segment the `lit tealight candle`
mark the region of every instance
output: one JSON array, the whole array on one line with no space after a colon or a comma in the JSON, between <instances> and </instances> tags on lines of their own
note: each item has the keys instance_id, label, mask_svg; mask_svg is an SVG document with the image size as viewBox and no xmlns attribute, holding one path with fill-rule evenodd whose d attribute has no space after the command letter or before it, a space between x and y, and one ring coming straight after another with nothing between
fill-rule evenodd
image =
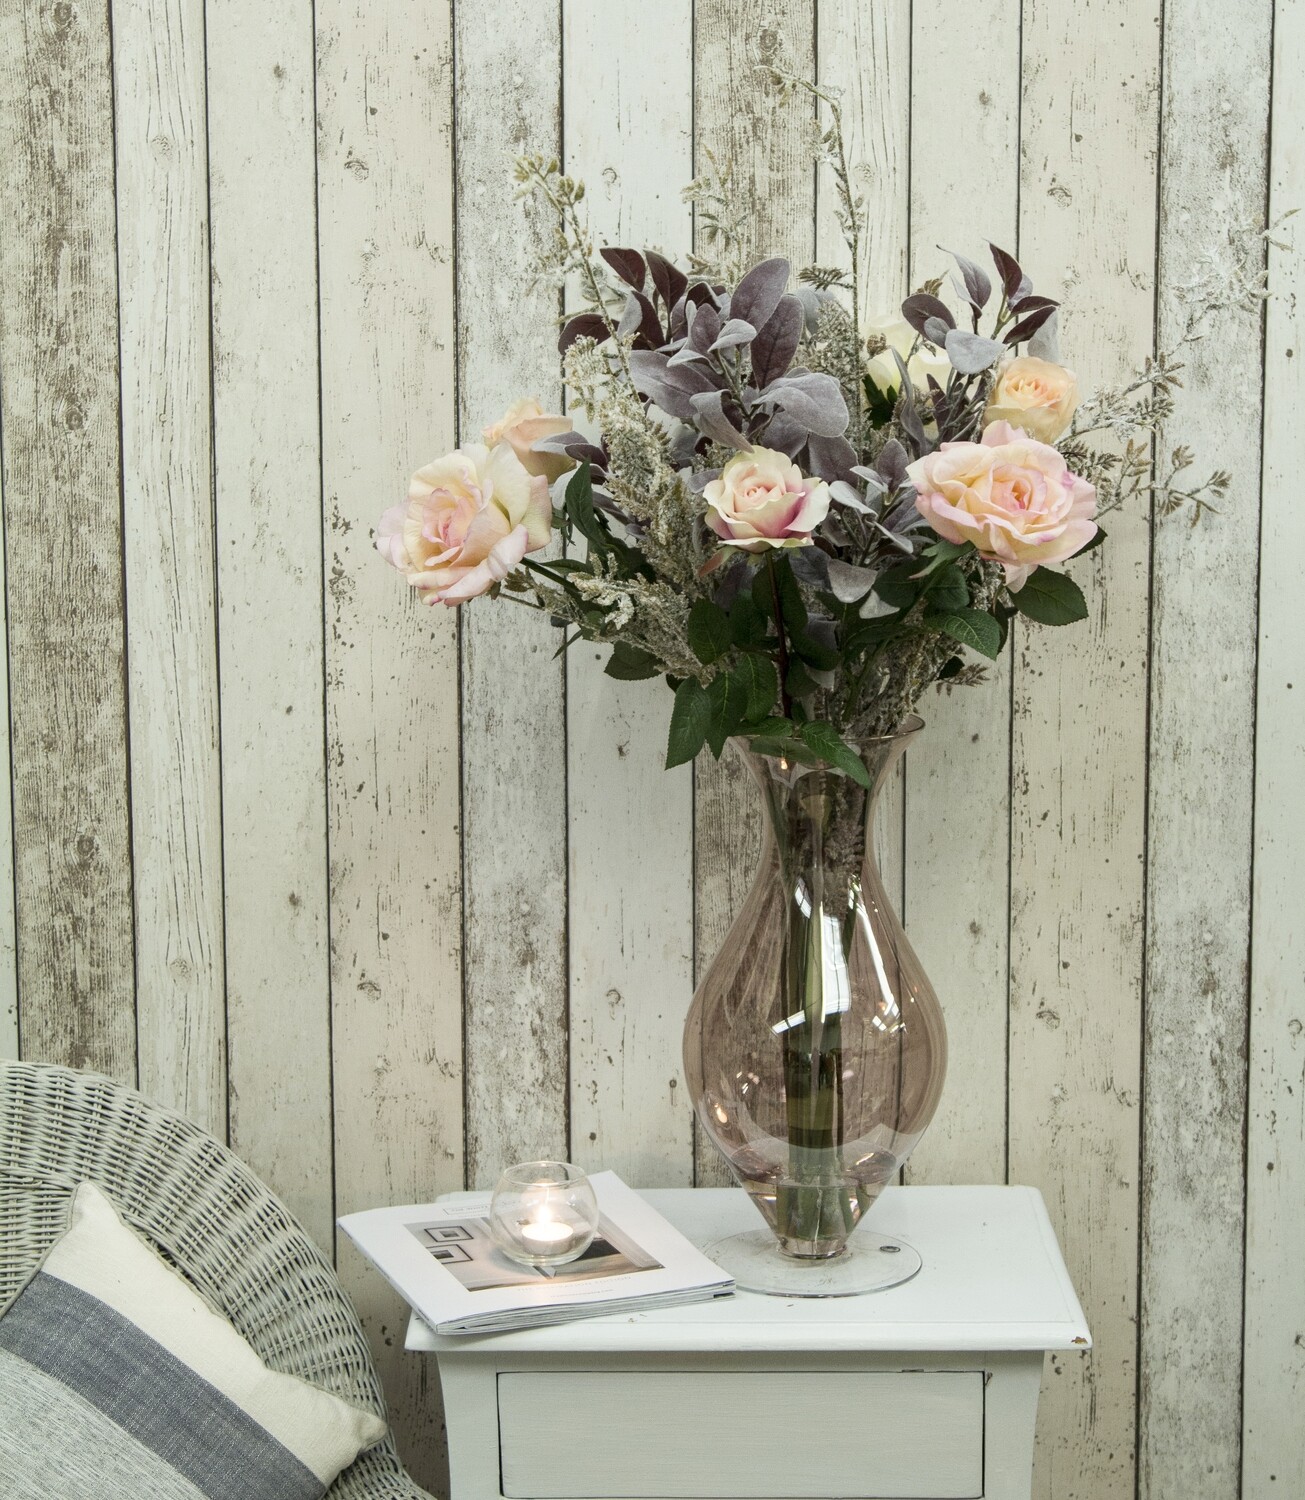
<instances>
[{"instance_id":1,"label":"lit tealight candle","mask_svg":"<svg viewBox=\"0 0 1305 1500\"><path fill-rule=\"evenodd\" d=\"M552 1219L544 1219L531 1222L523 1222L520 1227L522 1242L535 1253L552 1254L560 1252L574 1239L574 1232L568 1224Z\"/></svg>"}]
</instances>

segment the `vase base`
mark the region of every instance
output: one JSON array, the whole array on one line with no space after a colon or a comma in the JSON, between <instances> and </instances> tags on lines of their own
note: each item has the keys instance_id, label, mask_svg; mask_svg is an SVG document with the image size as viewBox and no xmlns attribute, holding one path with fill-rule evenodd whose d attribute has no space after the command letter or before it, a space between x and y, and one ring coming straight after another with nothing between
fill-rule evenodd
<instances>
[{"instance_id":1,"label":"vase base","mask_svg":"<svg viewBox=\"0 0 1305 1500\"><path fill-rule=\"evenodd\" d=\"M734 1277L738 1290L783 1297L829 1298L855 1296L884 1290L912 1279L922 1267L921 1256L909 1243L866 1227L850 1238L843 1253L827 1259L802 1260L781 1254L773 1235L763 1229L744 1231L718 1240L704 1247L707 1257Z\"/></svg>"}]
</instances>

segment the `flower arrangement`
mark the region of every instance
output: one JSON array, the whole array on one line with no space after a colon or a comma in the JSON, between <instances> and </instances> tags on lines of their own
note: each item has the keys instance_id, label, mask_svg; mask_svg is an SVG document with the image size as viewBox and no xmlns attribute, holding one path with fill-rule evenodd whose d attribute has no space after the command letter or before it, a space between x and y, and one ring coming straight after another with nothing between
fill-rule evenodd
<instances>
[{"instance_id":1,"label":"flower arrangement","mask_svg":"<svg viewBox=\"0 0 1305 1500\"><path fill-rule=\"evenodd\" d=\"M557 227L542 270L553 284L579 290L581 305L564 321L559 344L574 419L522 400L474 442L416 472L405 503L385 512L375 544L427 602L456 606L485 594L542 610L577 638L612 644L607 673L622 680L663 676L674 691L666 765L674 766L741 736L756 752L838 769L865 785L862 745L899 730L928 686L973 686L1002 649L1015 615L1052 627L1086 618L1085 596L1060 566L1106 540L1098 518L1144 488L1200 508L1228 484L1223 473L1188 491L1150 472L1151 437L1171 408L1179 364L1155 360L1132 383L1081 402L1077 377L1058 360L1055 300L1038 294L1012 254L990 245L992 271L957 253L947 303L940 277L907 297L898 316L859 323L859 203L845 164L836 99L820 94L835 116L820 149L834 169L852 269L792 268L783 258L739 265L730 226L728 171L716 164L693 186L708 252L680 266L655 250L595 246L581 212L585 188L545 158L523 157L516 170L522 194L543 199ZM1173 475L1191 460L1176 453Z\"/></svg>"}]
</instances>

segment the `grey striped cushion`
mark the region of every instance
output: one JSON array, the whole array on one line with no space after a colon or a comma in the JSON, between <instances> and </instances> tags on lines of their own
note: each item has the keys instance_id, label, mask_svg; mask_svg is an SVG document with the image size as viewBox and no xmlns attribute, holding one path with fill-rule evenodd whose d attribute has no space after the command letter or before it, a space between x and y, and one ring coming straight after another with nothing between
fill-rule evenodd
<instances>
[{"instance_id":1,"label":"grey striped cushion","mask_svg":"<svg viewBox=\"0 0 1305 1500\"><path fill-rule=\"evenodd\" d=\"M0 1472L14 1495L58 1495L68 1500L130 1496L134 1500L316 1500L359 1451L382 1438L385 1426L377 1417L291 1376L269 1371L235 1331L120 1221L110 1202L91 1184L81 1184L74 1199L69 1228L0 1321Z\"/></svg>"}]
</instances>

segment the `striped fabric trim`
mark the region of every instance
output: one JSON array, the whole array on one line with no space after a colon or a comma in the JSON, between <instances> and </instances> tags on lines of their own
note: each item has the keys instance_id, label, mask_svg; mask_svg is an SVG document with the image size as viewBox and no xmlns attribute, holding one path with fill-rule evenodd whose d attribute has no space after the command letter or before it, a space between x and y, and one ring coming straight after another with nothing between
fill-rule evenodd
<instances>
[{"instance_id":1,"label":"striped fabric trim","mask_svg":"<svg viewBox=\"0 0 1305 1500\"><path fill-rule=\"evenodd\" d=\"M209 1500L316 1500L325 1493L322 1481L245 1412L135 1326L95 1298L64 1281L38 1272L0 1321L0 1346L70 1389L191 1482Z\"/></svg>"}]
</instances>

